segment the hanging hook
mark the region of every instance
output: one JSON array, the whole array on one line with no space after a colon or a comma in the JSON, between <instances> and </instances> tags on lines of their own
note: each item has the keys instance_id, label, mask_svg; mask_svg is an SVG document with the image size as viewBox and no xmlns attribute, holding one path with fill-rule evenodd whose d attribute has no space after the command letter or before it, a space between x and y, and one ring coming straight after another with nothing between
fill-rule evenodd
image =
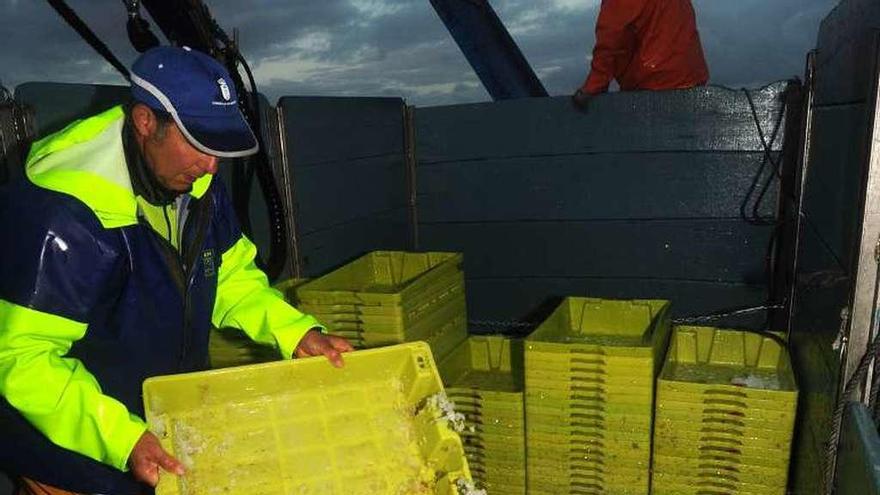
<instances>
[{"instance_id":1,"label":"hanging hook","mask_svg":"<svg viewBox=\"0 0 880 495\"><path fill-rule=\"evenodd\" d=\"M122 0L128 12L128 21L126 26L130 42L138 52L142 53L151 48L160 45L158 38L151 32L149 24L146 20L141 17L140 10L140 0Z\"/></svg>"}]
</instances>

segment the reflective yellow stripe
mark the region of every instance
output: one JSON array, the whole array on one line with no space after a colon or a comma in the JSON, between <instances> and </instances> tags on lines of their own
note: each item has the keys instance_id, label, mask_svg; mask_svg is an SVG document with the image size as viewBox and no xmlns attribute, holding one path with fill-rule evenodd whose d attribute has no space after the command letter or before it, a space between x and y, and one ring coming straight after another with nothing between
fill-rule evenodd
<instances>
[{"instance_id":1,"label":"reflective yellow stripe","mask_svg":"<svg viewBox=\"0 0 880 495\"><path fill-rule=\"evenodd\" d=\"M290 358L303 335L309 330L315 328L325 330L314 317L301 313L286 302L280 292L270 287L266 275L253 264L257 249L252 242L242 235L232 247L222 254L222 262L219 270L217 295L212 320L213 324L218 327L231 327L240 329L250 336L254 341L277 346L284 357Z\"/></svg>"},{"instance_id":2,"label":"reflective yellow stripe","mask_svg":"<svg viewBox=\"0 0 880 495\"><path fill-rule=\"evenodd\" d=\"M0 393L32 424L54 443L125 471L130 451L146 428L144 421L129 413L126 407L115 399L103 394L96 380L80 361L66 356L73 342L82 338L86 331L86 324L51 314L35 310L0 299Z\"/></svg>"}]
</instances>

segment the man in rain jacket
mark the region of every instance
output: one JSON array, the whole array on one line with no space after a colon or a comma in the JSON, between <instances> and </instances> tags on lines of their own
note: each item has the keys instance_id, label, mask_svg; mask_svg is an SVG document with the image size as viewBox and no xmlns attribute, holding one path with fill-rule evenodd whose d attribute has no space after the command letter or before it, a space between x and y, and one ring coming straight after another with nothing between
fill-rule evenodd
<instances>
[{"instance_id":1,"label":"man in rain jacket","mask_svg":"<svg viewBox=\"0 0 880 495\"><path fill-rule=\"evenodd\" d=\"M209 56L185 48L159 47L144 53L132 67L132 103L77 122L33 144L26 165L27 179L16 184L0 198L0 227L5 236L0 248L0 439L0 468L23 479L22 493L149 494L161 470L183 475L184 465L164 451L145 423L140 386L150 376L206 369L210 327L238 327L258 342L275 345L285 357L324 355L336 366L343 366L341 353L352 349L345 340L323 335L319 322L289 306L254 265L255 245L242 234L221 181L212 180L219 157L243 157L257 152L257 140L239 111L235 89L227 71Z\"/></svg>"},{"instance_id":2,"label":"man in rain jacket","mask_svg":"<svg viewBox=\"0 0 880 495\"><path fill-rule=\"evenodd\" d=\"M585 82L575 95L575 103L585 105L590 96L606 92L612 79L617 81L622 91L645 90L662 90L688 88L705 84L709 76L696 24L695 14L690 0L603 0L596 25L596 40L593 52L590 72Z\"/></svg>"}]
</instances>

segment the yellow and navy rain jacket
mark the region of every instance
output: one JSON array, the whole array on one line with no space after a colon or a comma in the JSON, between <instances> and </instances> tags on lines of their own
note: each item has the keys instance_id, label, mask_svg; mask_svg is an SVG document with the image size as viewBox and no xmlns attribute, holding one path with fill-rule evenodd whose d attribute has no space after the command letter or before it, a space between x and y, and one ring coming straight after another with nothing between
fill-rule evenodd
<instances>
[{"instance_id":1,"label":"yellow and navy rain jacket","mask_svg":"<svg viewBox=\"0 0 880 495\"><path fill-rule=\"evenodd\" d=\"M120 106L75 123L33 145L26 164L27 179L10 186L0 197L0 231L5 235L0 247L0 440L0 469L77 492L124 494L145 492L125 471L129 453L146 428L141 393L142 381L151 376L200 370L207 366L208 337L211 326L241 328L255 341L276 346L289 358L302 336L319 322L289 306L254 264L256 248L240 231L232 206L220 181L204 176L171 214L181 222L176 235L159 235L148 219L157 212L134 195L123 150L122 132L125 116Z\"/></svg>"}]
</instances>

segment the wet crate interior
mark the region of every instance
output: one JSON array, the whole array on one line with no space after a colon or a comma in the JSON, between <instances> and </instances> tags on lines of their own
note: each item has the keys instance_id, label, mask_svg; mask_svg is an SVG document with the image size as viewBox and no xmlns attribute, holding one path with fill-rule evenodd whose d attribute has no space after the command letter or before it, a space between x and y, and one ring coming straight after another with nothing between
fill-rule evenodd
<instances>
[{"instance_id":1,"label":"wet crate interior","mask_svg":"<svg viewBox=\"0 0 880 495\"><path fill-rule=\"evenodd\" d=\"M157 495L199 495L215 493L245 493L253 495L308 494L454 494L456 481L471 479L459 437L441 417L442 413L429 399L443 389L427 344L414 343L347 354L345 368L335 369L322 357L149 379L144 386L145 407L150 428L161 440L165 449L182 460L189 470L184 477L163 476Z\"/></svg>"},{"instance_id":2,"label":"wet crate interior","mask_svg":"<svg viewBox=\"0 0 880 495\"><path fill-rule=\"evenodd\" d=\"M707 327L676 327L664 367L658 381L655 425L653 493L660 495L673 493L696 494L709 489L720 494L749 493L783 495L786 491L790 454L797 402L797 388L789 356L783 342L775 338L748 332Z\"/></svg>"},{"instance_id":3,"label":"wet crate interior","mask_svg":"<svg viewBox=\"0 0 880 495\"><path fill-rule=\"evenodd\" d=\"M465 416L465 428L461 435L470 467L477 485L485 488L489 494L515 495L525 493L525 449L523 395L523 352L522 341L501 336L479 336L473 335L463 342L445 359L438 365L450 400L454 402L456 411Z\"/></svg>"},{"instance_id":4,"label":"wet crate interior","mask_svg":"<svg viewBox=\"0 0 880 495\"><path fill-rule=\"evenodd\" d=\"M527 455L527 474L529 493L576 493L643 494L648 493L654 380L669 336L668 302L659 300L608 300L585 298L568 298L525 341L525 394Z\"/></svg>"}]
</instances>

